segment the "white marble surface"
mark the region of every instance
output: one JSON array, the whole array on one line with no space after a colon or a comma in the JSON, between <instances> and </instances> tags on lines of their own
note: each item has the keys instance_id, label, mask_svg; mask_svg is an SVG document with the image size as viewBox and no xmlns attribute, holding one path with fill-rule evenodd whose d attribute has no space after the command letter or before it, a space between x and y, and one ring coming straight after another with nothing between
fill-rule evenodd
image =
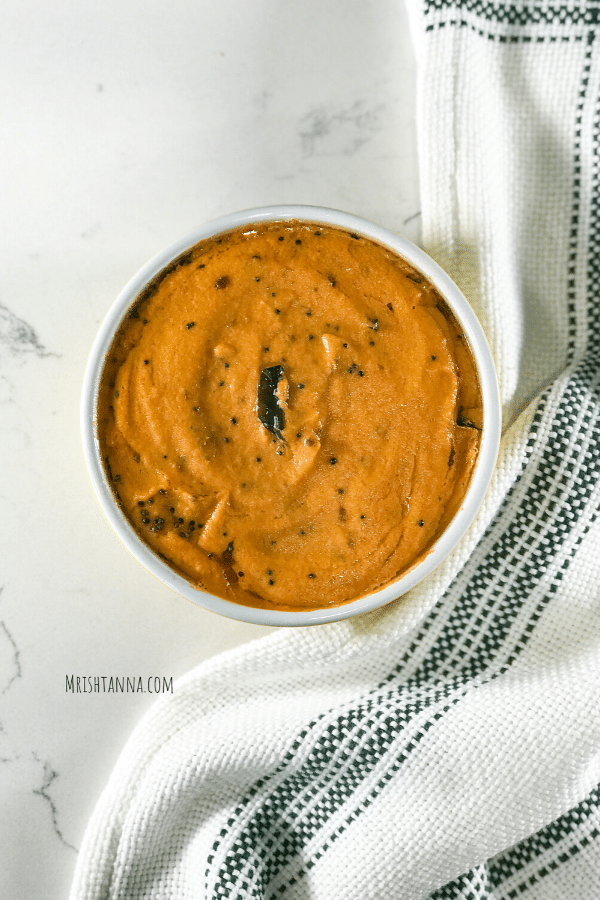
<instances>
[{"instance_id":1,"label":"white marble surface","mask_svg":"<svg viewBox=\"0 0 600 900\"><path fill-rule=\"evenodd\" d=\"M333 206L362 215L419 242L419 202L414 119L414 63L403 0L329 0L291 4L276 0L171 0L52 0L9 0L3 7L0 52L2 133L0 201L3 212L0 312L1 506L0 635L0 896L17 900L57 900L67 895L81 838L92 809L131 730L154 699L150 693L67 692L66 676L176 678L212 654L265 634L267 630L226 620L196 608L154 581L124 550L98 509L85 473L78 432L79 393L87 354L102 318L121 287L147 258L201 222L234 210L274 203L303 203Z\"/></svg>"}]
</instances>

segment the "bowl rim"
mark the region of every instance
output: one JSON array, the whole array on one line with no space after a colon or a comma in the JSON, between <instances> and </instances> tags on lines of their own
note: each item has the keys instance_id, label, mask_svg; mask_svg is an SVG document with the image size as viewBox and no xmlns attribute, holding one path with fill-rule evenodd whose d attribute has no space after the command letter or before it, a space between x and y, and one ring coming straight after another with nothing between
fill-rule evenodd
<instances>
[{"instance_id":1,"label":"bowl rim","mask_svg":"<svg viewBox=\"0 0 600 900\"><path fill-rule=\"evenodd\" d=\"M110 307L98 331L90 352L83 379L80 414L80 427L85 463L97 499L107 519L121 541L138 562L170 589L204 609L247 623L271 626L301 626L327 623L355 616L383 606L402 596L439 566L461 540L481 506L495 467L501 435L501 405L497 376L491 352L481 325L468 301L443 269L417 245L386 228L354 214L326 207L296 204L264 206L239 211L208 221L185 234L151 258L127 283ZM478 369L483 403L483 428L478 458L469 486L458 511L424 558L397 580L378 590L336 607L297 611L277 610L249 607L220 598L195 587L173 569L142 541L116 501L103 466L96 431L96 402L105 359L119 325L144 288L167 266L200 241L242 227L264 222L291 220L328 225L357 233L385 246L411 263L436 287L464 329Z\"/></svg>"}]
</instances>

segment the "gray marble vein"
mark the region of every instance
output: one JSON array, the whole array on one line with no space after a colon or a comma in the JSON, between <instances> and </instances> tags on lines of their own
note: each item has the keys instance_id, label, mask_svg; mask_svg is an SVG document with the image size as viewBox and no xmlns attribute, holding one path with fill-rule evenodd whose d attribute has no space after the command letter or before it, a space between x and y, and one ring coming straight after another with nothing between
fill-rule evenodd
<instances>
[{"instance_id":1,"label":"gray marble vein","mask_svg":"<svg viewBox=\"0 0 600 900\"><path fill-rule=\"evenodd\" d=\"M301 119L299 132L303 156L306 158L330 152L340 153L349 156L355 153L374 136L382 127L383 104L369 107L363 100L357 100L351 106L335 109L321 106L313 109Z\"/></svg>"},{"instance_id":2,"label":"gray marble vein","mask_svg":"<svg viewBox=\"0 0 600 900\"><path fill-rule=\"evenodd\" d=\"M26 751L15 746L10 733L2 723L0 723L0 736L2 740L2 751L0 757L0 763L4 766L16 766L17 770L28 771L33 759L36 781L27 776L32 794L42 798L49 810L52 829L63 845L77 853L77 850L64 836L59 825L58 809L50 791L52 784L59 775L48 760L42 760L34 749ZM21 652L6 623L0 619L0 695L4 696L22 676ZM14 769L9 769L11 782L17 777Z\"/></svg>"},{"instance_id":3,"label":"gray marble vein","mask_svg":"<svg viewBox=\"0 0 600 900\"><path fill-rule=\"evenodd\" d=\"M20 651L12 635L4 621L0 619L0 694L5 694L11 687L16 680L22 676L21 658ZM5 588L0 586L0 596Z\"/></svg>"},{"instance_id":4,"label":"gray marble vein","mask_svg":"<svg viewBox=\"0 0 600 900\"><path fill-rule=\"evenodd\" d=\"M33 789L34 794L41 797L47 804L50 812L51 820L54 832L61 842L67 847L77 853L79 850L66 840L59 826L58 819L58 811L55 803L49 792L49 789L54 781L59 776L48 761L41 761L33 751L32 755L35 760L43 766L43 780L41 786Z\"/></svg>"},{"instance_id":5,"label":"gray marble vein","mask_svg":"<svg viewBox=\"0 0 600 900\"><path fill-rule=\"evenodd\" d=\"M4 645L4 650L8 650L5 661L3 658L2 671L2 679L5 683L1 687L1 693L3 694L7 692L15 681L22 676L20 656L20 652L13 638L4 621L0 621L0 638ZM5 654L3 651L2 655L4 658Z\"/></svg>"},{"instance_id":6,"label":"gray marble vein","mask_svg":"<svg viewBox=\"0 0 600 900\"><path fill-rule=\"evenodd\" d=\"M402 225L406 225L421 217L421 210L419 210L404 219Z\"/></svg>"},{"instance_id":7,"label":"gray marble vein","mask_svg":"<svg viewBox=\"0 0 600 900\"><path fill-rule=\"evenodd\" d=\"M28 323L16 315L7 307L0 303L0 345L12 355L19 355L32 353L41 358L57 355L47 350L41 342L34 328Z\"/></svg>"}]
</instances>

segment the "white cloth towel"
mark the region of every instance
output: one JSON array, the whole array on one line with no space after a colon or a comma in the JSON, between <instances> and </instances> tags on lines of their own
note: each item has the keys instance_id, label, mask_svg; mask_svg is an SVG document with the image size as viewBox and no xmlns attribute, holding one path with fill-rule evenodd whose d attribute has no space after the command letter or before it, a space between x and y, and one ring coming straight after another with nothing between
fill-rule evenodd
<instances>
[{"instance_id":1,"label":"white cloth towel","mask_svg":"<svg viewBox=\"0 0 600 900\"><path fill-rule=\"evenodd\" d=\"M173 694L156 703L131 737L89 824L72 889L72 900L287 898L293 900L416 900L420 898L597 900L600 896L600 487L600 5L582 0L409 0L418 67L418 119L423 212L423 245L459 284L483 322L498 367L506 427L496 473L481 512L461 545L436 573L406 597L377 612L331 625L282 631L202 665L177 683Z\"/></svg>"}]
</instances>

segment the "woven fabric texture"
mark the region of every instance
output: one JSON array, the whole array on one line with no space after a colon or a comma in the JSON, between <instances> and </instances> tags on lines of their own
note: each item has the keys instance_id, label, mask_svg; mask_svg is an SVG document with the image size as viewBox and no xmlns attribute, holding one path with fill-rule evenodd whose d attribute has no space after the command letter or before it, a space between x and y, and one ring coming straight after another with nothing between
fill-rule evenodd
<instances>
[{"instance_id":1,"label":"woven fabric texture","mask_svg":"<svg viewBox=\"0 0 600 900\"><path fill-rule=\"evenodd\" d=\"M418 67L418 123L424 247L448 271L471 302L485 328L499 372L505 428L497 469L482 509L461 545L434 574L399 602L355 619L308 629L283 630L204 664L191 672L149 711L128 742L87 829L70 900L287 898L291 900L505 900L509 898L597 900L600 893L600 358L600 5L582 0L503 3L480 0L408 0Z\"/></svg>"}]
</instances>

